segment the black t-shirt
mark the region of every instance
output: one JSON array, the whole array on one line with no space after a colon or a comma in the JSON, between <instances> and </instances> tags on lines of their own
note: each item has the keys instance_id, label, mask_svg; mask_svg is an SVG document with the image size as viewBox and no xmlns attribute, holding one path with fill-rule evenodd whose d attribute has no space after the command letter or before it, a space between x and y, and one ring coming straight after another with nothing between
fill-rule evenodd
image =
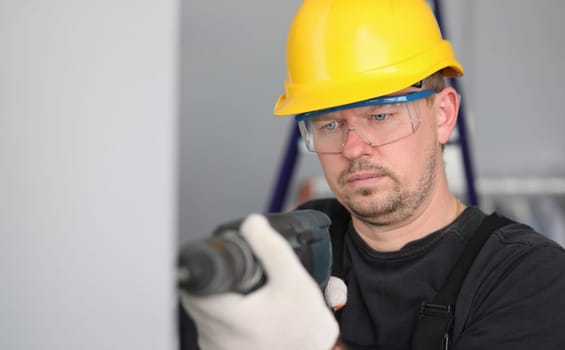
<instances>
[{"instance_id":1,"label":"black t-shirt","mask_svg":"<svg viewBox=\"0 0 565 350\"><path fill-rule=\"evenodd\" d=\"M477 257L462 286L455 308L455 320L452 339L455 350L486 349L565 349L565 250L524 224L512 224L498 230L490 237ZM338 268L342 273L348 288L348 302L338 316L341 328L343 342L351 349L408 349L421 303L432 299L446 279L469 239L486 214L475 208L467 208L452 224L419 240L409 243L398 252L382 253L374 251L362 240L352 227L349 214L334 199L311 201L300 207L322 210L341 226L342 236L333 227L332 241L343 241L334 253L343 254L343 260Z\"/></svg>"}]
</instances>

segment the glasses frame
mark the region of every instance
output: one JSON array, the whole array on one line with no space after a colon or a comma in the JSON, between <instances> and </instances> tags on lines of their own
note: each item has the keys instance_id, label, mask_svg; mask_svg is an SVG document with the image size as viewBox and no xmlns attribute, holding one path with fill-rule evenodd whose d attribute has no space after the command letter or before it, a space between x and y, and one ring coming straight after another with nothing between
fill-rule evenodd
<instances>
[{"instance_id":1,"label":"glasses frame","mask_svg":"<svg viewBox=\"0 0 565 350\"><path fill-rule=\"evenodd\" d=\"M309 151L317 153L340 153L343 151L337 152L321 152L314 150L315 146L313 144L309 146L309 142L313 141L307 136L309 132L305 124L308 119L324 114L336 111L359 107L390 104L401 103L406 103L428 97L438 92L437 90L429 89L431 90L426 90L407 93L402 95L388 96L370 99L345 105L299 114L295 116L295 121L298 122L303 139Z\"/></svg>"},{"instance_id":2,"label":"glasses frame","mask_svg":"<svg viewBox=\"0 0 565 350\"><path fill-rule=\"evenodd\" d=\"M429 89L430 90L425 90L407 93L402 95L389 96L374 98L349 104L303 113L295 115L295 121L297 122L305 120L319 115L341 110L359 107L398 103L404 103L428 97L438 92L437 90Z\"/></svg>"}]
</instances>

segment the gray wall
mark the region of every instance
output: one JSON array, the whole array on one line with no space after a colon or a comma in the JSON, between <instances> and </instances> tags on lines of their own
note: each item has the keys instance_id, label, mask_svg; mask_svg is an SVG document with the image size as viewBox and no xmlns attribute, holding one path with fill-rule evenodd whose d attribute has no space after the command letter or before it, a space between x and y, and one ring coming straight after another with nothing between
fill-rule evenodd
<instances>
[{"instance_id":1,"label":"gray wall","mask_svg":"<svg viewBox=\"0 0 565 350\"><path fill-rule=\"evenodd\" d=\"M185 1L182 13L182 68L181 83L180 233L181 241L208 235L218 223L256 211L265 210L285 147L290 120L271 117L273 104L282 90L282 82L285 77L284 56L285 37L294 12L300 1L267 2L263 1ZM477 175L493 177L510 176L565 176L565 137L565 117L559 101L565 96L565 66L560 62L565 54L565 29L560 15L565 12L565 2L558 0L474 0L443 0L447 32L467 73L461 82L471 136ZM296 173L297 182L311 175L321 175L315 157L303 156ZM291 188L291 196L296 192L296 181Z\"/></svg>"},{"instance_id":2,"label":"gray wall","mask_svg":"<svg viewBox=\"0 0 565 350\"><path fill-rule=\"evenodd\" d=\"M176 119L177 1L147 0L78 1L74 0L33 1L5 0L0 3L0 163L0 350L175 349L173 268L176 236Z\"/></svg>"},{"instance_id":3,"label":"gray wall","mask_svg":"<svg viewBox=\"0 0 565 350\"><path fill-rule=\"evenodd\" d=\"M458 0L460 8L451 3L456 16L452 16L449 28L453 28L456 48L466 69L463 85L474 138L474 145L480 176L565 176L565 112L560 102L565 94L565 67L562 62L565 55L565 25L562 18L565 8L565 2L558 0L530 1L526 0L468 1Z\"/></svg>"},{"instance_id":4,"label":"gray wall","mask_svg":"<svg viewBox=\"0 0 565 350\"><path fill-rule=\"evenodd\" d=\"M284 58L287 27L300 1L218 1L196 0L183 2L182 12L180 118L180 217L181 242L190 237L208 236L218 223L243 216L253 211L265 210L277 169L277 163L283 154L283 147L291 126L289 118L272 118L273 105L281 89L281 83L285 76Z\"/></svg>"}]
</instances>

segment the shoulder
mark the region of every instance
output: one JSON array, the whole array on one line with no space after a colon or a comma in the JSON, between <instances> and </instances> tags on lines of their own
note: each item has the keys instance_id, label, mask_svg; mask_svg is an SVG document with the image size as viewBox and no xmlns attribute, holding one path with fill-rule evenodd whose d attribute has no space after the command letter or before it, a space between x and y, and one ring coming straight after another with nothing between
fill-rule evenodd
<instances>
[{"instance_id":1,"label":"shoulder","mask_svg":"<svg viewBox=\"0 0 565 350\"><path fill-rule=\"evenodd\" d=\"M512 246L515 245L533 248L551 247L559 250L564 251L562 247L558 244L529 226L521 223L516 222L503 227L496 231L494 234L499 244Z\"/></svg>"},{"instance_id":2,"label":"shoulder","mask_svg":"<svg viewBox=\"0 0 565 350\"><path fill-rule=\"evenodd\" d=\"M555 266L565 275L565 249L561 246L544 235L539 233L529 226L521 223L513 223L495 231L478 258L478 263L482 265L491 267L487 271L492 269L504 274L519 273L529 274L521 277L524 280L535 280L548 275L551 267ZM532 271L537 271L538 275L531 275Z\"/></svg>"},{"instance_id":3,"label":"shoulder","mask_svg":"<svg viewBox=\"0 0 565 350\"><path fill-rule=\"evenodd\" d=\"M527 349L544 344L552 343L565 346L565 333L558 331L565 322L565 250L559 245L530 227L520 223L513 223L495 231L484 246L468 274L460 294L456 308L456 325L455 334L460 334L459 345L463 348L471 343L497 345L502 349Z\"/></svg>"},{"instance_id":4,"label":"shoulder","mask_svg":"<svg viewBox=\"0 0 565 350\"><path fill-rule=\"evenodd\" d=\"M483 260L486 264L495 257L503 257L511 260L515 259L528 261L524 255L550 250L554 250L557 255L565 257L565 250L558 244L542 234L536 231L531 227L525 224L511 220L502 216L498 215L497 216L508 223L502 225L492 233L478 256L476 265L480 265ZM479 227L481 223L487 219L487 214L477 208L472 207L467 209L449 229L457 233L460 239L465 242L469 241Z\"/></svg>"},{"instance_id":5,"label":"shoulder","mask_svg":"<svg viewBox=\"0 0 565 350\"><path fill-rule=\"evenodd\" d=\"M481 275L484 280L494 280L499 283L512 278L522 281L532 281L539 286L541 277L550 275L550 267L556 266L565 282L565 249L558 244L529 226L518 222L515 222L500 228L494 232L477 258L475 271ZM535 270L536 274L532 274Z\"/></svg>"}]
</instances>

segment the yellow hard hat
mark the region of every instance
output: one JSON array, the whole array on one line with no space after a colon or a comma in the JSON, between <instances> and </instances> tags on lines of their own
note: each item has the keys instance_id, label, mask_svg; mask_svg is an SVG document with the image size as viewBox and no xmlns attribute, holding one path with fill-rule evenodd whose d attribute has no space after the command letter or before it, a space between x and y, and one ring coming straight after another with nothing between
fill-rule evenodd
<instances>
[{"instance_id":1,"label":"yellow hard hat","mask_svg":"<svg viewBox=\"0 0 565 350\"><path fill-rule=\"evenodd\" d=\"M433 12L424 0L305 0L299 9L290 28L287 44L287 65L288 77L284 84L285 90L276 103L273 114L278 116L299 114L343 105L389 94L410 86L442 69L445 76L463 76L463 68L456 60L450 42L443 40Z\"/></svg>"}]
</instances>

